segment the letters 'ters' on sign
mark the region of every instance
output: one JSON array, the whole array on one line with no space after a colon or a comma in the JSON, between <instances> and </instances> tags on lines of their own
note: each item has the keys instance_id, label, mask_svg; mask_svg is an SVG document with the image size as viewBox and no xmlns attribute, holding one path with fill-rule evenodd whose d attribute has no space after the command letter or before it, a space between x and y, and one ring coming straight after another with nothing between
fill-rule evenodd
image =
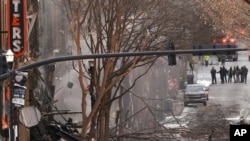
<instances>
[{"instance_id":1,"label":"letters 'ters' on sign","mask_svg":"<svg viewBox=\"0 0 250 141\"><path fill-rule=\"evenodd\" d=\"M250 139L250 125L230 125L230 141L249 141Z\"/></svg>"},{"instance_id":2,"label":"letters 'ters' on sign","mask_svg":"<svg viewBox=\"0 0 250 141\"><path fill-rule=\"evenodd\" d=\"M27 40L26 15L26 0L9 0L8 3L8 13L9 21L8 26L9 24L8 37L8 45L14 54L15 57L19 57L25 53L27 44Z\"/></svg>"}]
</instances>

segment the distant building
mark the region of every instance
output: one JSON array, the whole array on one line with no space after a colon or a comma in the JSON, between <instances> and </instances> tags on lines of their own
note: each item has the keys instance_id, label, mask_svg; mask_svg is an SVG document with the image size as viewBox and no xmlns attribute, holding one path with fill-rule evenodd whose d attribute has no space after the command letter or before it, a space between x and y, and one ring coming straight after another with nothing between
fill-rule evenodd
<instances>
[{"instance_id":1,"label":"distant building","mask_svg":"<svg viewBox=\"0 0 250 141\"><path fill-rule=\"evenodd\" d=\"M57 56L59 55L63 55L67 54L66 44L67 40L67 35L68 31L65 29L68 29L66 16L64 9L63 11L63 6L58 6L60 5L60 1L39 1L39 16L38 14L39 20L39 29L40 33L39 35L40 39L39 43L40 49L42 53L42 58L48 58L48 56L53 56L53 50L58 50Z\"/></svg>"}]
</instances>

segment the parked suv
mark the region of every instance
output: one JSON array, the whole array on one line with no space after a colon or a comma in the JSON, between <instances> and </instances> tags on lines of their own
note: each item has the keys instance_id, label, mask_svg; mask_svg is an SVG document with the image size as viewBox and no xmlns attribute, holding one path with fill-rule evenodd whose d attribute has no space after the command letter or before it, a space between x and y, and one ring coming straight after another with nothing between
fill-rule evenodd
<instances>
[{"instance_id":1,"label":"parked suv","mask_svg":"<svg viewBox=\"0 0 250 141\"><path fill-rule=\"evenodd\" d=\"M208 92L206 87L200 84L188 84L185 89L184 92L184 106L186 106L190 103L203 103L206 107L207 103L208 97Z\"/></svg>"}]
</instances>

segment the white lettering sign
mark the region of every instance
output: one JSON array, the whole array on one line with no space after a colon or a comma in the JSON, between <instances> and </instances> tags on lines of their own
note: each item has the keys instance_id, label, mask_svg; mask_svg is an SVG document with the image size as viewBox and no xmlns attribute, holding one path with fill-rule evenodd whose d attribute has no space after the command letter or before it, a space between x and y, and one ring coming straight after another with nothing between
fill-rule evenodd
<instances>
[{"instance_id":1,"label":"white lettering sign","mask_svg":"<svg viewBox=\"0 0 250 141\"><path fill-rule=\"evenodd\" d=\"M234 136L242 136L247 133L247 130L245 129L236 129L235 134L234 132Z\"/></svg>"}]
</instances>

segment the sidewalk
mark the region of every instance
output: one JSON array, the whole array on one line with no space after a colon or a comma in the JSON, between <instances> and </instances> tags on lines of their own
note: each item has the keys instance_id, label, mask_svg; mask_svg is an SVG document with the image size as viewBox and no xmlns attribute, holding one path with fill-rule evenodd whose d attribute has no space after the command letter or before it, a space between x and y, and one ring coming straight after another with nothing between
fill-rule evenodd
<instances>
[{"instance_id":1,"label":"sidewalk","mask_svg":"<svg viewBox=\"0 0 250 141\"><path fill-rule=\"evenodd\" d=\"M181 114L184 108L183 94L184 93L180 90L177 91L178 94L176 99L174 100L173 101L172 106L172 110L173 114L177 116Z\"/></svg>"},{"instance_id":2,"label":"sidewalk","mask_svg":"<svg viewBox=\"0 0 250 141\"><path fill-rule=\"evenodd\" d=\"M173 113L173 114L177 116L181 114L182 113L184 108L184 104L183 101L174 101L173 104L173 109L172 107Z\"/></svg>"}]
</instances>

